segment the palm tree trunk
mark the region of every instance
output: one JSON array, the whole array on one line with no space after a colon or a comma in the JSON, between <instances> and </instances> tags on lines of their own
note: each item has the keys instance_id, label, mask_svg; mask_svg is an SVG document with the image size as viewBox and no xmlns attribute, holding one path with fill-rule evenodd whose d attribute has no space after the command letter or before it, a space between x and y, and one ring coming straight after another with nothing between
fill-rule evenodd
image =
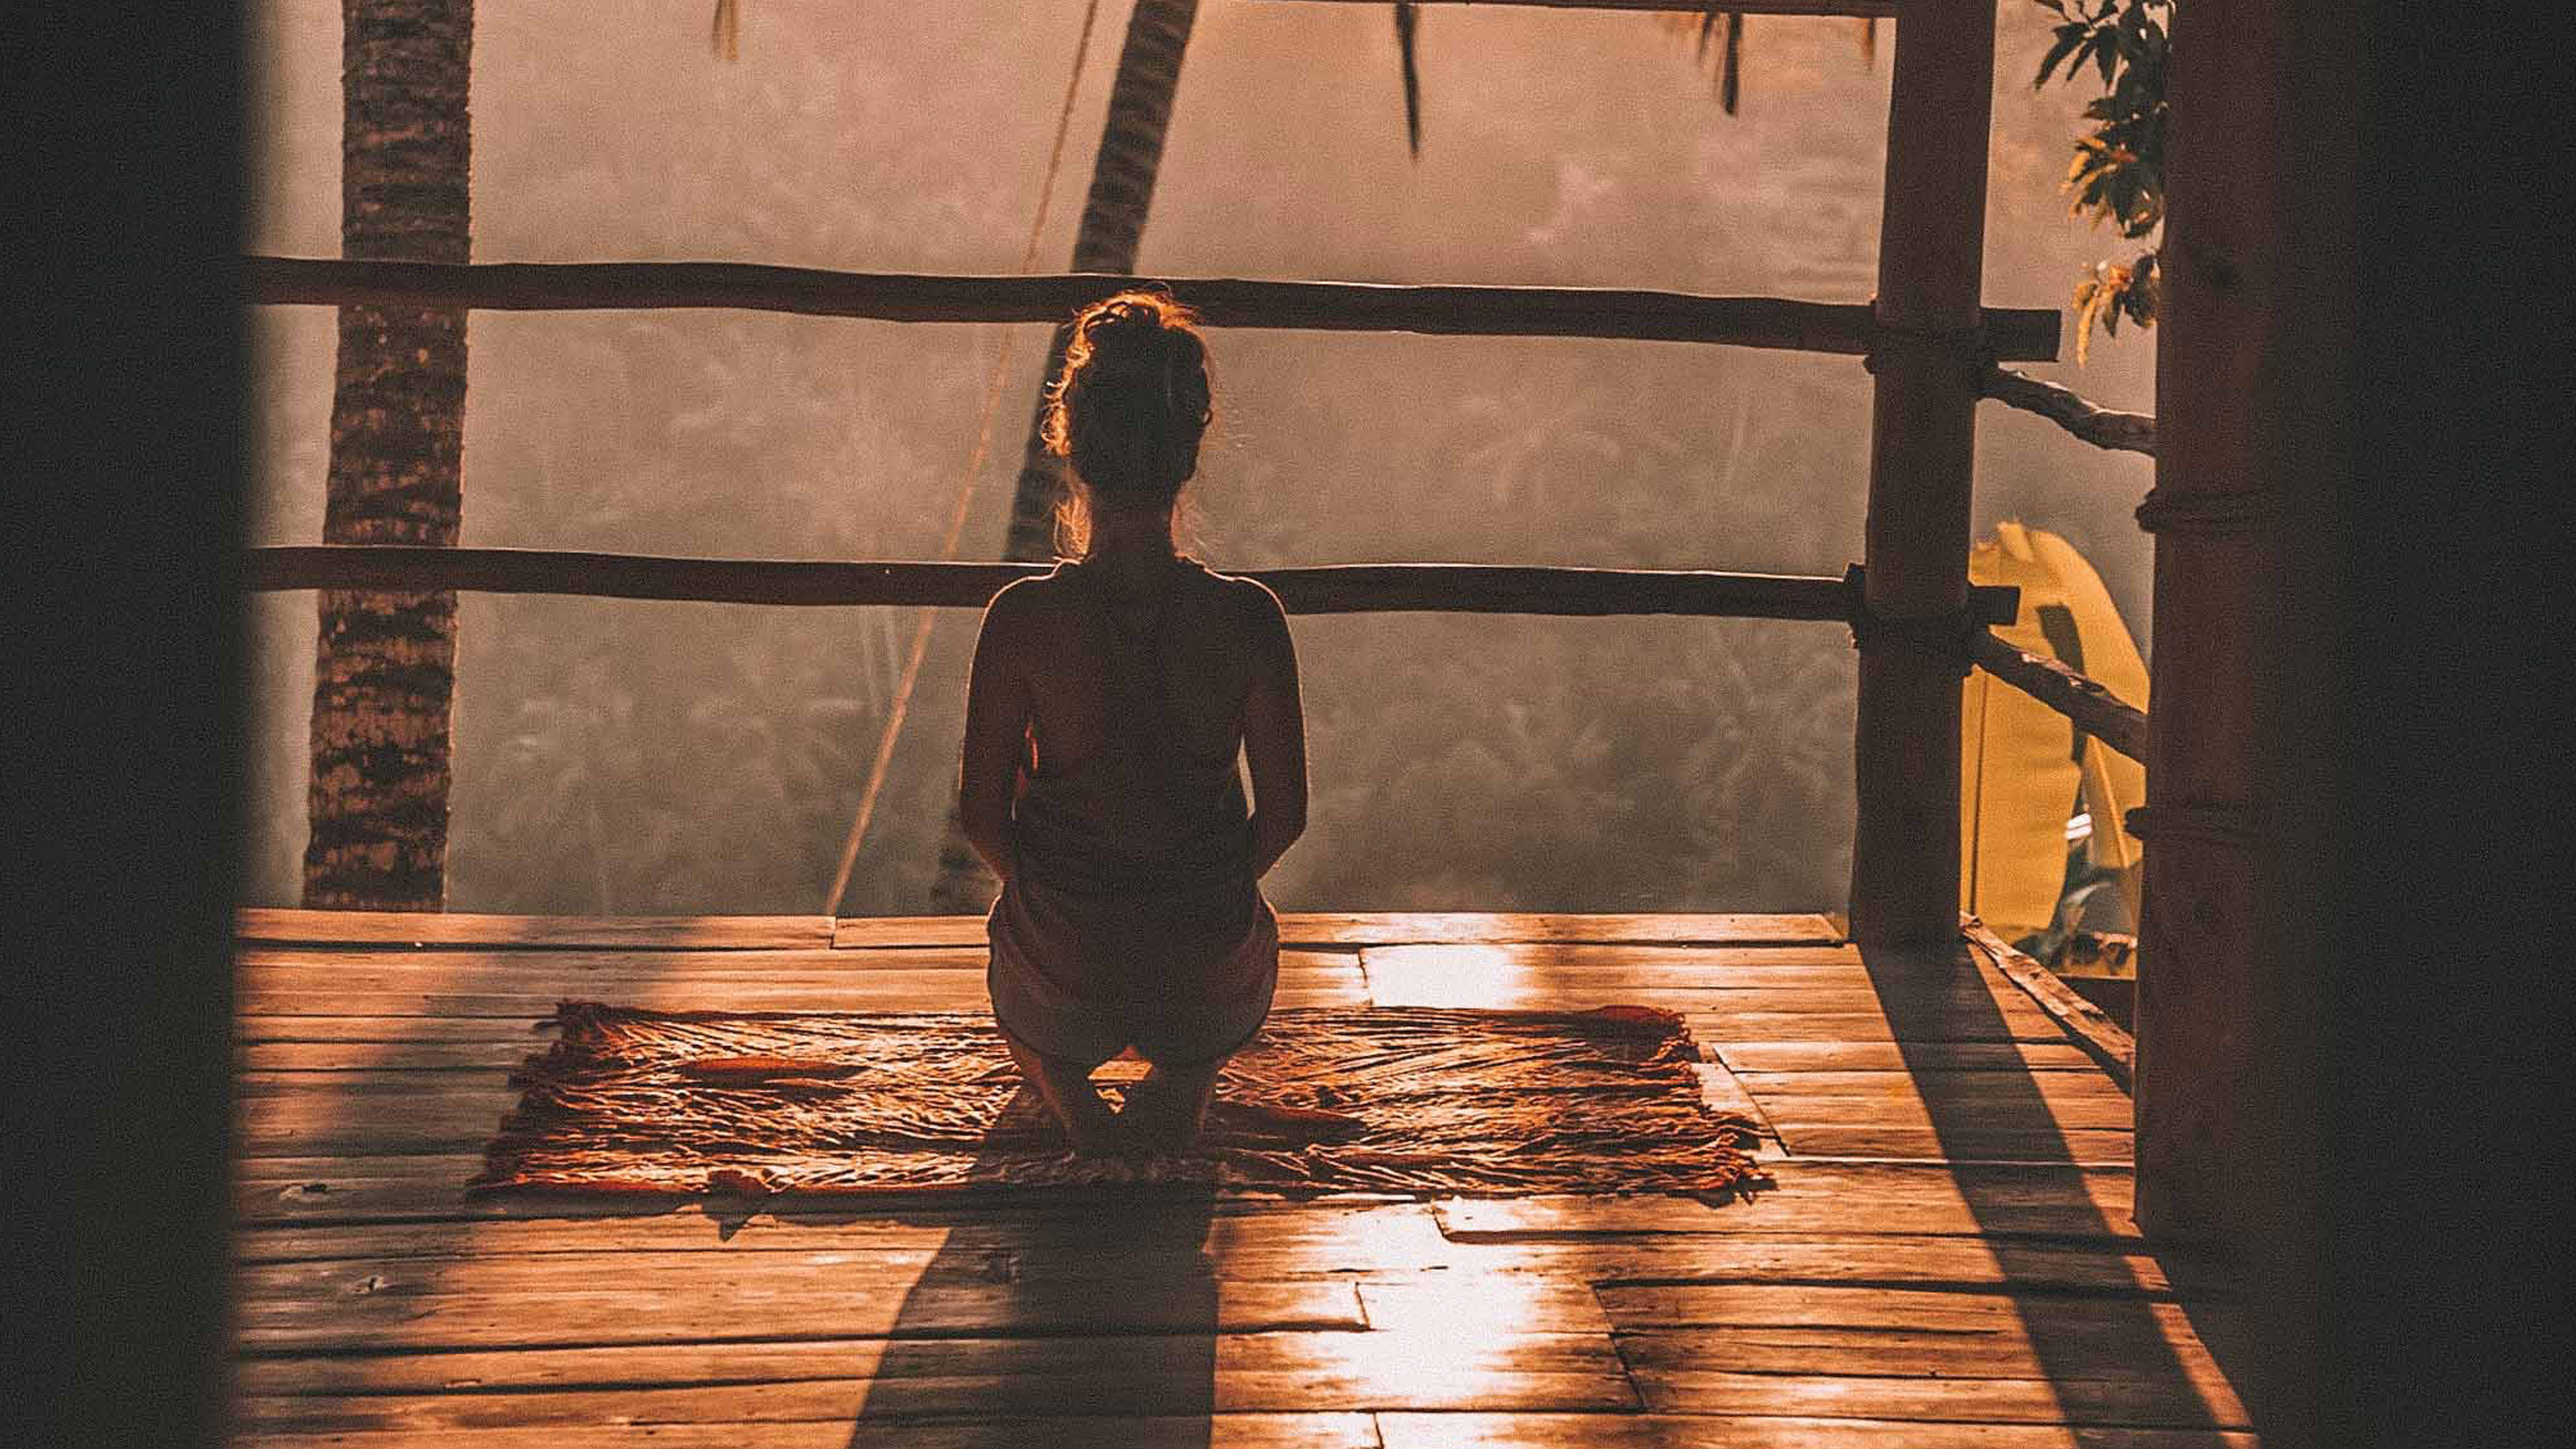
<instances>
[{"instance_id":1,"label":"palm tree trunk","mask_svg":"<svg viewBox=\"0 0 2576 1449\"><path fill-rule=\"evenodd\" d=\"M1186 45L1194 24L1197 0L1138 0L1130 20L1112 87L1103 136L1073 252L1071 271L1132 275L1156 182ZM1070 330L1060 325L1050 345L1014 494L1002 557L1016 561L1042 561L1054 557L1053 518L1062 483L1056 460L1046 452L1041 438L1046 384L1061 366ZM996 883L966 842L952 803L932 896L938 910L982 910L990 901Z\"/></svg>"},{"instance_id":2,"label":"palm tree trunk","mask_svg":"<svg viewBox=\"0 0 2576 1449\"><path fill-rule=\"evenodd\" d=\"M441 909L444 904L456 594L320 591L303 902L316 908ZM344 0L343 246L346 257L461 262L470 260L470 83L472 0ZM466 312L348 306L340 311L323 539L328 543L455 544L459 532L463 409L466 389Z\"/></svg>"}]
</instances>

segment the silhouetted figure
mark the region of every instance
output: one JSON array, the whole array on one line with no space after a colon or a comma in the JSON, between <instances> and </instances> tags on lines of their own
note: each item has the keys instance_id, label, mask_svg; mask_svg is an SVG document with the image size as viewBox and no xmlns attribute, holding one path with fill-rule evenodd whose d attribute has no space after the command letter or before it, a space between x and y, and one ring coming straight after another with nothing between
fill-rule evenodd
<instances>
[{"instance_id":1,"label":"silhouetted figure","mask_svg":"<svg viewBox=\"0 0 2576 1449\"><path fill-rule=\"evenodd\" d=\"M1078 313L1045 424L1048 447L1071 463L1055 571L1002 589L988 606L973 659L961 772L960 815L968 840L1004 883L988 917L991 1001L1014 1057L1080 1153L1184 1149L1198 1136L1222 1064L1256 1034L1270 1007L1278 971L1278 921L1257 883L1304 829L1308 795L1295 656L1279 600L1257 581L1218 574L1175 550L1172 515L1212 412L1205 348L1189 311L1161 295L1128 291ZM1154 1068L1114 1114L1089 1080L1089 1072L1130 1046ZM1255 811L1236 768L1238 750L1249 765Z\"/></svg>"}]
</instances>

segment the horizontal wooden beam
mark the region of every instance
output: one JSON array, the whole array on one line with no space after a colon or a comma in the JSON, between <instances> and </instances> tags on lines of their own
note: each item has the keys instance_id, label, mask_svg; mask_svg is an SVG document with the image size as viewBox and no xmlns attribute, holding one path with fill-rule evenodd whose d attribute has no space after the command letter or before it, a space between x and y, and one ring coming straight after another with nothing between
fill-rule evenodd
<instances>
[{"instance_id":1,"label":"horizontal wooden beam","mask_svg":"<svg viewBox=\"0 0 2576 1449\"><path fill-rule=\"evenodd\" d=\"M1919 10L1957 3L1957 0L1732 0L1714 7L1722 14L1797 16L1846 16L1858 18L1883 18L1896 16L1909 9ZM1449 5L1503 5L1532 8L1634 12L1691 12L1701 9L1685 0L1419 0L1423 3ZM1301 3L1329 3L1383 5L1387 0L1301 0Z\"/></svg>"},{"instance_id":2,"label":"horizontal wooden beam","mask_svg":"<svg viewBox=\"0 0 2576 1449\"><path fill-rule=\"evenodd\" d=\"M1098 274L960 276L858 273L727 262L439 263L251 256L243 259L244 297L254 303L542 310L727 308L909 322L996 323L1062 321L1084 305L1134 285L1163 285L1213 326L1491 336L1571 336L1712 343L1850 355L1870 353L1879 333L1869 304L1587 288L1399 285L1343 282L1128 277ZM2061 325L2055 309L1986 309L1985 343L1994 360L2053 360Z\"/></svg>"},{"instance_id":3,"label":"horizontal wooden beam","mask_svg":"<svg viewBox=\"0 0 2576 1449\"><path fill-rule=\"evenodd\" d=\"M2130 451L2152 457L2155 451L2156 419L2153 415L2106 409L2070 389L2012 370L1990 365L1984 372L1982 396L2049 419L2075 437L2101 449Z\"/></svg>"},{"instance_id":4,"label":"horizontal wooden beam","mask_svg":"<svg viewBox=\"0 0 2576 1449\"><path fill-rule=\"evenodd\" d=\"M1004 584L1048 571L1044 564L713 559L525 549L379 545L253 547L244 552L244 588L265 591L320 588L418 592L452 590L768 605L898 605L981 608ZM1459 564L1373 564L1254 570L1248 573L1275 591L1289 613L1440 612L1578 616L1674 615L1848 622L1850 594L1844 579L1694 571L1659 571ZM1980 606L2010 612L2012 590L1981 590Z\"/></svg>"},{"instance_id":5,"label":"horizontal wooden beam","mask_svg":"<svg viewBox=\"0 0 2576 1449\"><path fill-rule=\"evenodd\" d=\"M2039 962L2012 947L1973 914L1962 916L1962 931L1968 940L1991 957L1999 970L2034 999L2035 1003L2110 1075L2123 1092L2133 1092L2136 1044L2133 1035Z\"/></svg>"},{"instance_id":6,"label":"horizontal wooden beam","mask_svg":"<svg viewBox=\"0 0 2576 1449\"><path fill-rule=\"evenodd\" d=\"M2146 758L2148 715L2116 697L2105 686L2049 657L2020 649L1981 629L1970 637L1970 652L1973 663L2069 719L2119 753L2144 764Z\"/></svg>"}]
</instances>

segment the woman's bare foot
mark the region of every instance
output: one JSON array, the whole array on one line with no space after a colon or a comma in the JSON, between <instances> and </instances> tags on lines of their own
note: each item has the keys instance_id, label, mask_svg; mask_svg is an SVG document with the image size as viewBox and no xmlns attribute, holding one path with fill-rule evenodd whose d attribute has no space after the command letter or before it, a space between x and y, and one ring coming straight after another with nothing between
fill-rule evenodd
<instances>
[{"instance_id":1,"label":"woman's bare foot","mask_svg":"<svg viewBox=\"0 0 2576 1449\"><path fill-rule=\"evenodd\" d=\"M1114 1113L1094 1094L1093 1102L1099 1109L1096 1114L1078 1112L1073 1118L1060 1120L1072 1150L1077 1156L1100 1157L1123 1155L1129 1150L1128 1134Z\"/></svg>"},{"instance_id":2,"label":"woman's bare foot","mask_svg":"<svg viewBox=\"0 0 2576 1449\"><path fill-rule=\"evenodd\" d=\"M1148 1150L1179 1153L1189 1150L1199 1139L1223 1060L1175 1068L1156 1066L1128 1092L1120 1118L1132 1142Z\"/></svg>"},{"instance_id":3,"label":"woman's bare foot","mask_svg":"<svg viewBox=\"0 0 2576 1449\"><path fill-rule=\"evenodd\" d=\"M1125 1150L1127 1131L1090 1081L1088 1072L1069 1062L1044 1056L1005 1036L1006 1043L1024 1079L1034 1085L1053 1118L1063 1130L1074 1153L1085 1156L1112 1156Z\"/></svg>"}]
</instances>

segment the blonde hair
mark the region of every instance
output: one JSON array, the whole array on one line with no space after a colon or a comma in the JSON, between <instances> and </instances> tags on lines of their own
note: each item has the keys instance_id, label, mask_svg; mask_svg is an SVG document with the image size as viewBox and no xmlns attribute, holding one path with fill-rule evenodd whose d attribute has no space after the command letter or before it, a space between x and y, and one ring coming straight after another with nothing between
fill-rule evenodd
<instances>
[{"instance_id":1,"label":"blonde hair","mask_svg":"<svg viewBox=\"0 0 2576 1449\"><path fill-rule=\"evenodd\" d=\"M1077 556L1087 549L1094 511L1175 506L1183 486L1196 471L1199 447L1213 413L1207 354L1194 311L1158 291L1127 290L1090 305L1075 315L1062 369L1049 386L1041 439L1050 453L1071 463L1064 495L1056 508L1058 551Z\"/></svg>"}]
</instances>

